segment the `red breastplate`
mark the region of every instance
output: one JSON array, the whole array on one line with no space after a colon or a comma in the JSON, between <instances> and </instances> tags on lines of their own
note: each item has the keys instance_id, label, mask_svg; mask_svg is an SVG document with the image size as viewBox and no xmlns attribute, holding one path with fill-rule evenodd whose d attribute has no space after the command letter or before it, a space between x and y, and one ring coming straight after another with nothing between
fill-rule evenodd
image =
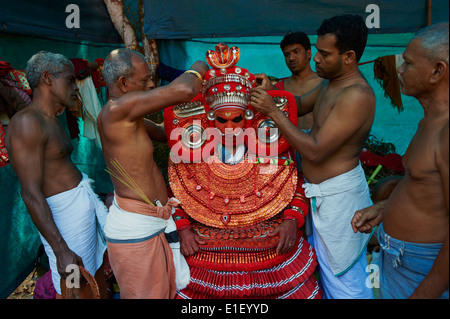
<instances>
[{"instance_id":1,"label":"red breastplate","mask_svg":"<svg viewBox=\"0 0 450 319\"><path fill-rule=\"evenodd\" d=\"M176 198L180 200L186 213L203 224L219 228L232 228L249 226L268 219L282 211L292 199L297 185L297 172L295 164L287 165L277 165L253 163L246 160L239 164L231 165L220 163L169 163L169 179L172 190Z\"/></svg>"}]
</instances>

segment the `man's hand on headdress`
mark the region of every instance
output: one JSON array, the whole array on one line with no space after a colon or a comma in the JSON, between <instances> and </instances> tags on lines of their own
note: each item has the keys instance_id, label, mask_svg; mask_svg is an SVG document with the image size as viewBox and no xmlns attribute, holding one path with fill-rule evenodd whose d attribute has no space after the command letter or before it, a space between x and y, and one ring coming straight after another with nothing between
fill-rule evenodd
<instances>
[{"instance_id":1,"label":"man's hand on headdress","mask_svg":"<svg viewBox=\"0 0 450 319\"><path fill-rule=\"evenodd\" d=\"M258 87L263 89L266 91L275 90L279 89L273 85L271 81L266 74L262 73L260 74L255 74L256 82L256 87Z\"/></svg>"},{"instance_id":2,"label":"man's hand on headdress","mask_svg":"<svg viewBox=\"0 0 450 319\"><path fill-rule=\"evenodd\" d=\"M273 99L263 88L259 87L255 87L252 91L251 96L250 94L251 106L253 107L258 111L270 117L271 117L272 112L273 113L279 110L278 109Z\"/></svg>"}]
</instances>

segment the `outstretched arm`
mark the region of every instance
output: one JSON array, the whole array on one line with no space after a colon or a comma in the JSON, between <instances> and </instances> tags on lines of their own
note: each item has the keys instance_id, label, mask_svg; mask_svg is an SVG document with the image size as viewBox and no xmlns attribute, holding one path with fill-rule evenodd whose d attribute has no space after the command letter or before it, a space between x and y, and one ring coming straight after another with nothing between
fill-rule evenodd
<instances>
[{"instance_id":1,"label":"outstretched arm","mask_svg":"<svg viewBox=\"0 0 450 319\"><path fill-rule=\"evenodd\" d=\"M306 95L312 95L313 92L316 91L315 96L312 98L309 96L305 99L301 98L303 97L294 95L294 98L296 102L297 108L297 116L303 116L313 111L314 106L317 98L317 95L320 90L320 88L325 81L322 79L316 87L311 91L303 95L305 97ZM279 90L276 86L272 84L272 83L266 74L260 73L262 74L254 74L257 82L257 87L266 91Z\"/></svg>"},{"instance_id":2,"label":"outstretched arm","mask_svg":"<svg viewBox=\"0 0 450 319\"><path fill-rule=\"evenodd\" d=\"M321 125L321 129L313 136L307 134L303 132L298 128L286 117L282 111L277 108L273 100L269 94L260 88L255 88L250 96L252 100L251 104L255 109L272 118L280 131L292 147L300 153L302 157L313 163L321 163L339 148L363 126L371 118L367 115L375 108L375 99L372 93L358 87L353 88L348 88L335 99L333 109Z\"/></svg>"},{"instance_id":3,"label":"outstretched arm","mask_svg":"<svg viewBox=\"0 0 450 319\"><path fill-rule=\"evenodd\" d=\"M351 225L354 232L355 233L359 232L364 233L371 233L372 229L381 223L383 217L383 213L385 205L386 205L387 199L386 199L366 208L355 212L354 216L351 221Z\"/></svg>"},{"instance_id":4,"label":"outstretched arm","mask_svg":"<svg viewBox=\"0 0 450 319\"><path fill-rule=\"evenodd\" d=\"M370 206L359 211L355 212L354 216L351 221L352 228L354 232L371 233L372 229L381 223L383 216L384 208L388 199L395 187L396 187L403 177L404 176L389 176L377 182L377 183L373 191L372 198L374 205Z\"/></svg>"},{"instance_id":5,"label":"outstretched arm","mask_svg":"<svg viewBox=\"0 0 450 319\"><path fill-rule=\"evenodd\" d=\"M162 110L166 107L188 101L196 96L200 92L202 81L199 77L192 73L185 72L168 85L147 91L136 91L125 94L116 100L110 112L112 120L117 119L119 122L125 118L130 122L134 122L149 114ZM203 78L209 67L203 61L197 61L192 65L190 69L198 73Z\"/></svg>"}]
</instances>

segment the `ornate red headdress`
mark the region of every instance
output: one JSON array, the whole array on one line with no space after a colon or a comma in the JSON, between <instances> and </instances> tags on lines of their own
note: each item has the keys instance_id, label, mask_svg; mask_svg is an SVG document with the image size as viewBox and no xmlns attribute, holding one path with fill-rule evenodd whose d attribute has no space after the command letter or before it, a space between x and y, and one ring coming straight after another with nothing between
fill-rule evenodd
<instances>
[{"instance_id":1,"label":"ornate red headdress","mask_svg":"<svg viewBox=\"0 0 450 319\"><path fill-rule=\"evenodd\" d=\"M206 57L207 63L213 68L208 71L204 77L204 84L202 89L202 93L211 110L215 111L221 108L228 107L233 107L246 110L250 101L250 93L256 82L255 76L247 70L235 65L240 59L240 49L234 46L230 48L226 44L220 43L216 46L215 51L211 50L207 50Z\"/></svg>"},{"instance_id":2,"label":"ornate red headdress","mask_svg":"<svg viewBox=\"0 0 450 319\"><path fill-rule=\"evenodd\" d=\"M256 77L246 69L237 66L241 53L238 47L233 46L229 48L227 44L219 43L214 50L208 50L206 54L206 61L212 68L203 76L203 85L201 91L193 100L165 109L164 114L164 119L168 143L174 155L182 160L190 162L204 159L204 155L210 155L218 141L205 133L207 128L215 126L216 111L222 108L233 108L245 110L245 127L248 133L248 148L251 153L256 155L273 154L270 150L275 149L278 155L288 150L289 145L285 138L276 130L272 130L275 126L272 120L261 113L254 111L250 104L250 95L252 90L256 85ZM295 100L289 92L278 90L268 92L273 98L278 108L284 112L296 126L297 120L297 112ZM182 134L173 134L178 137L171 137L171 132L177 132L177 129L182 129Z\"/></svg>"},{"instance_id":3,"label":"ornate red headdress","mask_svg":"<svg viewBox=\"0 0 450 319\"><path fill-rule=\"evenodd\" d=\"M293 198L297 183L297 168L282 156L290 146L283 137L265 134L273 121L261 113L252 110L250 103L250 94L256 83L256 77L247 70L236 65L240 56L240 49L220 43L216 47L215 51L209 50L206 55L207 62L212 67L205 75L202 90L193 100L165 109L164 114L165 126L172 153L183 162L172 160L168 169L170 185L175 195L182 203L187 214L206 225L221 228L228 228L249 226L257 222L270 219L281 211ZM229 165L215 160L217 157L209 152L212 144L218 142L216 138L209 140L204 132L214 124L215 112L222 108L236 108L245 111L245 130L249 132L247 144L250 153L265 157L254 161L250 157L235 165ZM269 92L280 110L295 121L297 117L295 101L290 93L281 90ZM280 164L270 173L261 174L259 169L268 167L273 163ZM269 149L275 145L278 152L269 155L261 150ZM176 140L170 139L170 133L177 130L181 132Z\"/></svg>"}]
</instances>

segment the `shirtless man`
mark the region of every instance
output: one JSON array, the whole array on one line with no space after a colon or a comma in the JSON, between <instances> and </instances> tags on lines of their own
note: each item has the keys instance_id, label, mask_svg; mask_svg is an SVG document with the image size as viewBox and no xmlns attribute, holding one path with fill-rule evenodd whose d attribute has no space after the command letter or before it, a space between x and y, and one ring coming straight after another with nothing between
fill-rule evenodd
<instances>
[{"instance_id":1,"label":"shirtless man","mask_svg":"<svg viewBox=\"0 0 450 319\"><path fill-rule=\"evenodd\" d=\"M172 201L168 201L167 189L162 175L153 159L153 147L151 138L163 138L162 130L150 121L144 122L144 115L163 110L163 108L190 100L200 91L203 76L208 68L206 63L198 61L191 68L168 85L154 89L154 85L150 78L150 71L142 55L134 51L123 49L119 49L111 52L105 61L103 69L103 75L109 91L109 100L100 113L97 120L103 151L108 168L113 174L112 178L115 194L114 202L110 210L105 228L110 262L121 290L121 298L173 298L175 294L175 275L172 254L164 233L170 216ZM166 206L157 208L151 205L158 202Z\"/></svg>"},{"instance_id":2,"label":"shirtless man","mask_svg":"<svg viewBox=\"0 0 450 319\"><path fill-rule=\"evenodd\" d=\"M449 27L448 23L442 23L420 30L409 43L403 55L404 62L398 69L402 93L417 98L424 110L424 117L420 122L417 130L403 158L406 173L388 199L366 209L356 212L352 221L353 231L368 232L382 221L378 230L378 239L383 251L380 287L380 298L449 298L448 288L449 280Z\"/></svg>"},{"instance_id":3,"label":"shirtless man","mask_svg":"<svg viewBox=\"0 0 450 319\"><path fill-rule=\"evenodd\" d=\"M283 79L274 85L277 89L285 90L293 94L296 98L298 104L298 112L303 113L303 108L311 110L318 96L320 85L323 81L311 68L310 63L311 57L311 44L307 35L302 32L288 33L279 44L285 58L286 65L292 73L290 77ZM301 129L307 132L312 128L313 122L313 114L310 112L299 117L297 126Z\"/></svg>"},{"instance_id":4,"label":"shirtless man","mask_svg":"<svg viewBox=\"0 0 450 319\"><path fill-rule=\"evenodd\" d=\"M77 99L77 87L72 63L62 55L43 51L34 55L27 63L26 75L33 92L33 103L13 116L9 125L6 137L6 146L10 155L11 164L21 183L21 195L31 217L38 230L50 262L53 284L57 293L61 296L60 277L65 278L72 272L67 270L67 265L83 265L90 273L94 275L101 286L102 297L107 296L104 281L102 263L106 245L97 239L96 214L100 224L104 225L107 209L94 193L87 176L81 173L71 159L73 148L64 129L57 117L68 107L73 106ZM76 295L80 297L79 290Z\"/></svg>"},{"instance_id":5,"label":"shirtless man","mask_svg":"<svg viewBox=\"0 0 450 319\"><path fill-rule=\"evenodd\" d=\"M309 239L317 252L320 268L320 276L326 298L373 298L373 293L365 284L367 263L364 250L371 235L355 236L349 223L354 213L352 210L356 207L364 208L371 205L369 191L359 159L363 147L372 125L375 112L375 97L371 88L358 69L358 62L362 55L366 44L368 31L362 18L354 15L342 15L324 21L318 31L317 52L314 58L317 74L328 80L321 86L318 98L313 108L314 125L309 135L294 126L283 113L277 108L268 94L260 87L255 88L252 94L252 105L273 119L276 125L295 150L302 155L302 170L307 182L304 186L307 197L311 198L313 233Z\"/></svg>"}]
</instances>

